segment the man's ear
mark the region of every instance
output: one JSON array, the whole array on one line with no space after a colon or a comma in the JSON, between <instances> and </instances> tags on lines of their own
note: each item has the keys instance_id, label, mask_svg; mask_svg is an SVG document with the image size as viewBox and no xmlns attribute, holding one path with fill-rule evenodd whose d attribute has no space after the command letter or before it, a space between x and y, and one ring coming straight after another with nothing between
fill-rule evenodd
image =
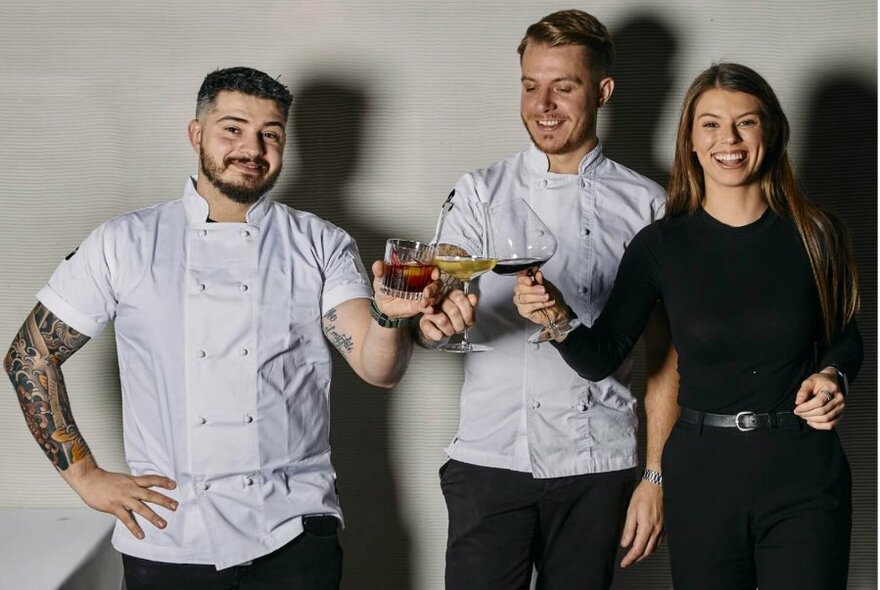
<instances>
[{"instance_id":1,"label":"man's ear","mask_svg":"<svg viewBox=\"0 0 880 590\"><path fill-rule=\"evenodd\" d=\"M202 130L202 126L197 119L194 119L189 122L187 131L189 141L192 147L197 154L200 152L200 146Z\"/></svg>"},{"instance_id":2,"label":"man's ear","mask_svg":"<svg viewBox=\"0 0 880 590\"><path fill-rule=\"evenodd\" d=\"M598 103L599 107L604 106L610 99L614 89L615 85L614 79L611 76L600 79L598 86L598 93L599 99Z\"/></svg>"}]
</instances>

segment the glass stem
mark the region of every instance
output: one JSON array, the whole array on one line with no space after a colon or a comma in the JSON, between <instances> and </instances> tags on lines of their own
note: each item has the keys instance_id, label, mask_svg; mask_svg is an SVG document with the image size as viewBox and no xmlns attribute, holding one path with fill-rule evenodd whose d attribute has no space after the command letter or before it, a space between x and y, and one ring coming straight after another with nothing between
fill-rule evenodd
<instances>
[{"instance_id":1,"label":"glass stem","mask_svg":"<svg viewBox=\"0 0 880 590\"><path fill-rule=\"evenodd\" d=\"M464 348L470 348L470 343L468 335L468 328L466 325L463 335L462 343ZM469 292L470 280L463 282L463 290L466 297L468 296Z\"/></svg>"},{"instance_id":2,"label":"glass stem","mask_svg":"<svg viewBox=\"0 0 880 590\"><path fill-rule=\"evenodd\" d=\"M549 332L552 338L558 338L560 335L560 331L555 321L551 319L548 312L543 308L539 310L544 317L548 322L548 324L546 328ZM528 275L533 285L536 284L536 281L533 268L529 268Z\"/></svg>"}]
</instances>

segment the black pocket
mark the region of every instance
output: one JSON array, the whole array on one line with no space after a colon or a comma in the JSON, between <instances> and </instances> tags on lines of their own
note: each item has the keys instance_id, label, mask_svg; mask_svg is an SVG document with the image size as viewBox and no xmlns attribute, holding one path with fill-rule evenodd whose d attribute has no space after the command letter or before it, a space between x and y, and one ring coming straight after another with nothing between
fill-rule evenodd
<instances>
[{"instance_id":1,"label":"black pocket","mask_svg":"<svg viewBox=\"0 0 880 590\"><path fill-rule=\"evenodd\" d=\"M328 515L319 515L317 516L307 516L303 517L303 527L305 532L317 537L332 537L337 535L339 521L336 517Z\"/></svg>"}]
</instances>

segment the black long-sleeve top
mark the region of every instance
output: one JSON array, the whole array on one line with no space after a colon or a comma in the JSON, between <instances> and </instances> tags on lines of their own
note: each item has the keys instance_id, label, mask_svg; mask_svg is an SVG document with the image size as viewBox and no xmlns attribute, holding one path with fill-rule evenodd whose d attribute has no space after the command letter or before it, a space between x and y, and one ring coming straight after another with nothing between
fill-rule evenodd
<instances>
[{"instance_id":1,"label":"black long-sleeve top","mask_svg":"<svg viewBox=\"0 0 880 590\"><path fill-rule=\"evenodd\" d=\"M680 405L700 411L728 414L746 410L759 412L791 410L800 384L809 375L833 363L852 380L861 366L863 353L861 337L853 320L829 347L818 344L825 341L817 292L806 250L793 222L768 210L758 220L743 227L726 226L701 209L691 214L662 220L643 229L629 245L622 260L613 290L603 311L591 328L580 326L561 343L555 344L567 363L586 379L600 380L616 369L637 341L658 298L663 301L669 317L673 342L679 353Z\"/></svg>"}]
</instances>

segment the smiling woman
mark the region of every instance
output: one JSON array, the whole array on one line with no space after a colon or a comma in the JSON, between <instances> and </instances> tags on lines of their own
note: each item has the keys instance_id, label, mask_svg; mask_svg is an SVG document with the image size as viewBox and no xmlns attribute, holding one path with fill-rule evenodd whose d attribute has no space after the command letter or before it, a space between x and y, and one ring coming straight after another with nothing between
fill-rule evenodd
<instances>
[{"instance_id":1,"label":"smiling woman","mask_svg":"<svg viewBox=\"0 0 880 590\"><path fill-rule=\"evenodd\" d=\"M848 383L860 369L864 350L854 318L858 305L858 285L845 229L799 192L787 157L788 123L773 90L755 71L737 64L717 64L697 77L687 94L681 116L665 219L642 230L626 249L609 301L592 327L581 326L556 346L564 358L584 379L599 380L615 370L636 342L658 298L665 304L679 358L681 416L663 450L664 507L675 589L791 588L825 590L846 588L851 520L851 486L849 466L834 427L842 416ZM518 283L515 301L523 317L549 306L564 317L566 305L556 293L553 305L544 304L540 289L524 279Z\"/></svg>"},{"instance_id":2,"label":"smiling woman","mask_svg":"<svg viewBox=\"0 0 880 590\"><path fill-rule=\"evenodd\" d=\"M713 89L704 93L697 102L693 135L693 148L703 170L707 196L707 205L724 188L751 187L754 199L763 203L760 192L759 174L764 158L765 147L760 117L761 105L755 97L743 92L733 92L721 89Z\"/></svg>"}]
</instances>

